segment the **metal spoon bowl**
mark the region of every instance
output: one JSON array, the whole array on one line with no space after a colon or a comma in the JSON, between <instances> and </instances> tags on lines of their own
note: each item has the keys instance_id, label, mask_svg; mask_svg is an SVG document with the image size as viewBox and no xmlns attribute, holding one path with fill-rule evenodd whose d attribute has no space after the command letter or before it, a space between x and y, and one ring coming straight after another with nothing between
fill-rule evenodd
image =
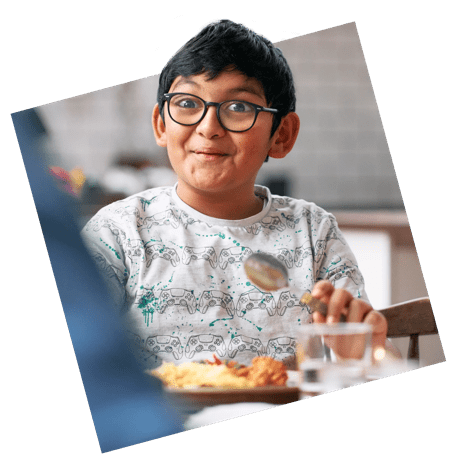
<instances>
[{"instance_id":1,"label":"metal spoon bowl","mask_svg":"<svg viewBox=\"0 0 460 473\"><path fill-rule=\"evenodd\" d=\"M244 268L247 276L250 281L259 288L265 291L276 291L285 287L289 287L288 272L284 265L274 256L264 253L253 253L244 261Z\"/></svg>"},{"instance_id":2,"label":"metal spoon bowl","mask_svg":"<svg viewBox=\"0 0 460 473\"><path fill-rule=\"evenodd\" d=\"M249 280L260 289L266 291L276 291L286 287L290 287L288 272L282 262L272 255L259 252L261 253L254 253L247 258L244 263L244 269ZM327 305L318 299L314 298L310 293L305 292L300 300L301 304L309 306L312 311L317 311L326 317L327 313Z\"/></svg>"}]
</instances>

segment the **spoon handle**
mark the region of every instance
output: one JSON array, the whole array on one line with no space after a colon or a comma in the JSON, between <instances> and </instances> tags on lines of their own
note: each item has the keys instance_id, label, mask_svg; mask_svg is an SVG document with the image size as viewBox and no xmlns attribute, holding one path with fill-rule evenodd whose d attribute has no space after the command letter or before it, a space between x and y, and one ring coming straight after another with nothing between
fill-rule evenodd
<instances>
[{"instance_id":1,"label":"spoon handle","mask_svg":"<svg viewBox=\"0 0 460 473\"><path fill-rule=\"evenodd\" d=\"M321 315L326 316L327 314L327 309L328 309L327 305L307 292L305 292L301 298L299 303L307 305L313 312L317 311L321 313Z\"/></svg>"},{"instance_id":2,"label":"spoon handle","mask_svg":"<svg viewBox=\"0 0 460 473\"><path fill-rule=\"evenodd\" d=\"M327 305L307 292L303 294L299 302L308 306L313 312L317 311L321 313L321 315L326 316L328 308ZM340 318L339 322L342 323L346 322L346 317L342 314Z\"/></svg>"}]
</instances>

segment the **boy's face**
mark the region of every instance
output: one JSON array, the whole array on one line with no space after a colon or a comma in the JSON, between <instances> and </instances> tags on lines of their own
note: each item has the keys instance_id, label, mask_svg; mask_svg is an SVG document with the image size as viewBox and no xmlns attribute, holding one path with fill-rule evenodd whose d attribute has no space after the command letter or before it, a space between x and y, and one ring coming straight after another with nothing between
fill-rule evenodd
<instances>
[{"instance_id":1,"label":"boy's face","mask_svg":"<svg viewBox=\"0 0 460 473\"><path fill-rule=\"evenodd\" d=\"M234 199L252 194L256 176L277 137L277 132L270 138L273 117L272 113L260 112L254 125L250 130L239 133L227 131L220 124L217 118L216 107L211 106L201 122L192 126L181 125L171 120L165 103L164 115L164 124L158 112L158 105L154 108L153 123L157 143L166 148L173 168L177 174L179 182L178 189L179 195L197 195L230 196ZM250 78L236 71L224 72L210 81L205 73L185 78L180 76L175 79L169 91L194 94L206 101L217 102L236 99L254 103L265 107L269 106L266 101L262 86L256 79Z\"/></svg>"}]
</instances>

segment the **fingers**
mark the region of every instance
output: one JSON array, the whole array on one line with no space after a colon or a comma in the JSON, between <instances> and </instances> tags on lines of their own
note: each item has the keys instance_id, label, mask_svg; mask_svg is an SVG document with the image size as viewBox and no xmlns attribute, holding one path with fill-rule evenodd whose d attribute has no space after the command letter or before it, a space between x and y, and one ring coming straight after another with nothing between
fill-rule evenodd
<instances>
[{"instance_id":1,"label":"fingers","mask_svg":"<svg viewBox=\"0 0 460 473\"><path fill-rule=\"evenodd\" d=\"M365 318L366 314L373 310L372 306L366 302L362 300L353 298L350 302L348 311L347 322L363 322Z\"/></svg>"},{"instance_id":2,"label":"fingers","mask_svg":"<svg viewBox=\"0 0 460 473\"><path fill-rule=\"evenodd\" d=\"M372 325L372 345L374 354L378 349L385 350L387 333L388 331L388 323L385 317L379 311L372 310L364 317L364 322Z\"/></svg>"},{"instance_id":3,"label":"fingers","mask_svg":"<svg viewBox=\"0 0 460 473\"><path fill-rule=\"evenodd\" d=\"M331 296L335 289L333 285L328 281L324 280L320 280L315 284L311 293L314 297L315 297L326 303L328 303Z\"/></svg>"},{"instance_id":4,"label":"fingers","mask_svg":"<svg viewBox=\"0 0 460 473\"><path fill-rule=\"evenodd\" d=\"M346 317L348 322L349 306L353 299L353 297L348 291L341 289L336 289L332 294L328 306L328 314L326 320L327 323L338 323L342 314Z\"/></svg>"},{"instance_id":5,"label":"fingers","mask_svg":"<svg viewBox=\"0 0 460 473\"><path fill-rule=\"evenodd\" d=\"M330 282L322 280L315 284L311 294L328 305L328 309L326 317L317 312L313 312L313 321L317 323L336 323L341 321L341 316L344 315L347 322L362 322L366 314L372 310L372 306L360 299L356 299L347 291L343 289L336 289Z\"/></svg>"},{"instance_id":6,"label":"fingers","mask_svg":"<svg viewBox=\"0 0 460 473\"><path fill-rule=\"evenodd\" d=\"M335 289L333 285L329 281L321 280L316 283L312 290L311 295L315 297L325 303L328 304L331 296ZM316 311L312 313L313 322L318 323L325 323L327 318L319 312Z\"/></svg>"},{"instance_id":7,"label":"fingers","mask_svg":"<svg viewBox=\"0 0 460 473\"><path fill-rule=\"evenodd\" d=\"M373 352L380 348L385 349L388 329L388 324L386 319L380 312L373 310L372 306L366 302L360 299L355 299L348 291L338 288L337 290L329 281L319 281L315 285L312 291L311 295L319 299L328 305L327 317L315 311L312 315L313 323L338 323L341 319L341 315L345 316L347 322L355 323L364 322L372 325L372 340Z\"/></svg>"}]
</instances>

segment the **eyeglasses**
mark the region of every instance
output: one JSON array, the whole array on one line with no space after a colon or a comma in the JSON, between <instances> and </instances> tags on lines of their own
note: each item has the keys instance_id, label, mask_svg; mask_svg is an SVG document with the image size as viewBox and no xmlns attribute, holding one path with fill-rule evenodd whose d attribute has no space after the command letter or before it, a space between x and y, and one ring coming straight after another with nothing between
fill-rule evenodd
<instances>
[{"instance_id":1,"label":"eyeglasses","mask_svg":"<svg viewBox=\"0 0 460 473\"><path fill-rule=\"evenodd\" d=\"M232 132L241 132L248 131L255 124L257 117L260 112L278 113L277 109L263 107L246 101L234 100L225 101L220 103L212 102L207 102L196 95L179 93L165 93L164 97L168 104L168 111L169 115L173 121L181 125L190 126L198 124L203 119L207 112L209 106L215 106L219 123L225 129Z\"/></svg>"}]
</instances>

